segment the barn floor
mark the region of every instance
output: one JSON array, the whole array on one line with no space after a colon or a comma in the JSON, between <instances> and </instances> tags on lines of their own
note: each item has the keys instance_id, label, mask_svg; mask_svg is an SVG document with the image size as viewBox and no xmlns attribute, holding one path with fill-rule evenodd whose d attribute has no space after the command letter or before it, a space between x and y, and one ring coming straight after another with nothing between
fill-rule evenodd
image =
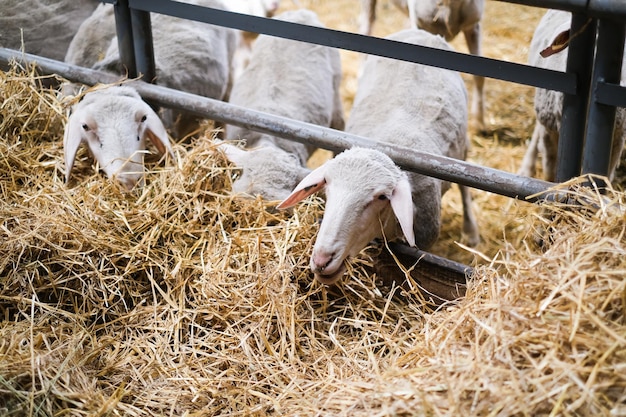
<instances>
[{"instance_id":1,"label":"barn floor","mask_svg":"<svg viewBox=\"0 0 626 417\"><path fill-rule=\"evenodd\" d=\"M441 416L626 416L626 195L619 186L603 194L580 186L577 179L566 185L572 204L537 206L473 190L482 241L476 248L465 248L461 234L461 203L454 189L444 197L442 237L431 252L475 267L464 297L434 308L407 268L403 287L390 283L377 267L377 247L370 248L351 262L342 283L331 288L314 283L307 264L324 202L315 197L288 212L274 211L275 202L246 199L230 194L234 169L206 140L213 132L189 144L175 144L178 165L151 158L146 187L128 194L96 172L86 151L78 155L74 180L64 185L62 138L67 106L51 91L38 88L38 75L30 68L16 67L0 76L0 416L403 416L414 415ZM487 130L472 133L471 161L511 172L517 171L533 126L532 88L487 79ZM530 36L543 11L487 0L483 43L486 56L525 63ZM301 5L317 11L329 28L356 31L357 1L298 0ZM375 35L382 36L407 24L404 16L386 1L380 3ZM343 52L344 81L342 92L347 113L356 88L359 54ZM540 248L535 241L541 230L550 232ZM283 0L283 9L296 7L291 1ZM453 45L465 51L461 38Z\"/></svg>"}]
</instances>

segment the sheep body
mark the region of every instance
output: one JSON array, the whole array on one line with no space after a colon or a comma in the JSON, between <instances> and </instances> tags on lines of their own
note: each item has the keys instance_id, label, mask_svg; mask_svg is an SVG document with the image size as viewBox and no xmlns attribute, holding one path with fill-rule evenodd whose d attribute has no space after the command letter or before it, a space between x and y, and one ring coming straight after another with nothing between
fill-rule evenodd
<instances>
[{"instance_id":1,"label":"sheep body","mask_svg":"<svg viewBox=\"0 0 626 417\"><path fill-rule=\"evenodd\" d=\"M438 238L441 219L441 197L451 184L441 180L414 173L404 173L384 154L376 150L353 148L342 153L308 175L279 207L285 209L318 190L326 189L326 209L311 259L311 267L317 279L325 283L332 283L342 275L344 259L361 251L372 239L383 236L390 240L403 236L410 243L427 250ZM346 131L352 133L438 155L464 159L468 148L466 90L460 75L452 71L373 56L366 59ZM451 49L442 38L418 29L411 29L389 36L394 40L446 49ZM464 209L464 231L468 234L471 245L478 242L478 229L472 211L469 191L461 186Z\"/></svg>"},{"instance_id":2,"label":"sheep body","mask_svg":"<svg viewBox=\"0 0 626 417\"><path fill-rule=\"evenodd\" d=\"M276 12L280 5L280 0L227 0L226 7L227 5L229 11L256 16L263 17L271 16Z\"/></svg>"},{"instance_id":3,"label":"sheep body","mask_svg":"<svg viewBox=\"0 0 626 417\"><path fill-rule=\"evenodd\" d=\"M344 127L343 111L339 92L341 77L341 65L338 51L332 48L263 35L254 42L250 63L235 82L229 99L232 104L317 125L340 129ZM225 138L229 140L243 140L247 148L267 146L277 148L296 156L300 165L304 166L314 148L303 144L236 126L227 125ZM288 11L274 18L276 19L317 26L323 26L314 12L307 10ZM287 194L298 182L294 182L284 190ZM268 183L268 189L275 189L274 185ZM261 185L262 177L255 180Z\"/></svg>"},{"instance_id":4,"label":"sheep body","mask_svg":"<svg viewBox=\"0 0 626 417\"><path fill-rule=\"evenodd\" d=\"M160 14L151 14L157 84L198 95L223 100L227 99L232 83L232 60L238 40L238 32L232 29L177 18ZM95 63L93 54L85 53L85 49L94 48L93 40L100 50L103 40L102 33L110 33L115 24L111 5L104 5L96 10L94 19L90 19L82 25L70 48L66 57L67 62L83 66L88 66L122 75L126 72L120 59L117 38L109 39L105 57ZM163 118L167 126L175 130L178 137L182 137L194 130L197 126L197 118L176 112L164 111ZM219 0L193 0L185 3L221 9L225 9L224 3Z\"/></svg>"},{"instance_id":5,"label":"sheep body","mask_svg":"<svg viewBox=\"0 0 626 417\"><path fill-rule=\"evenodd\" d=\"M473 55L481 56L481 36L480 23L484 9L484 0L392 0L392 3L409 16L411 27L423 29L443 37L448 41L456 37L458 33L463 32L469 51ZM484 77L474 75L474 82L470 112L471 122L476 129L484 129ZM376 0L361 0L361 12L359 17L360 33L370 35L375 16Z\"/></svg>"},{"instance_id":6,"label":"sheep body","mask_svg":"<svg viewBox=\"0 0 626 417\"><path fill-rule=\"evenodd\" d=\"M92 12L99 5L97 0L2 0L2 7L0 7L0 46L15 49L22 49L22 31L23 31L24 51L57 60L63 60L71 40L77 31L79 26Z\"/></svg>"},{"instance_id":7,"label":"sheep body","mask_svg":"<svg viewBox=\"0 0 626 417\"><path fill-rule=\"evenodd\" d=\"M109 4L100 4L83 22L79 27L75 35L72 39L64 58L64 61L70 64L91 68L97 63L105 58L108 49L112 39L116 37L116 28L113 5Z\"/></svg>"},{"instance_id":8,"label":"sheep body","mask_svg":"<svg viewBox=\"0 0 626 417\"><path fill-rule=\"evenodd\" d=\"M532 137L518 173L527 176L534 176L538 151L542 154L542 165L545 179L549 181L555 181L556 177L558 141L561 124L563 101L563 93L551 90L537 88L535 91L534 106L536 121ZM541 19L533 35L529 50L529 63L534 66L559 71L565 71L567 60L567 49L544 58L540 56L540 52L550 45L557 35L570 28L571 14L563 11L549 10ZM626 108L617 108L616 119L611 156L609 166L609 178L612 179L616 168L619 163L626 136ZM622 66L621 85L626 84L626 54Z\"/></svg>"},{"instance_id":9,"label":"sheep body","mask_svg":"<svg viewBox=\"0 0 626 417\"><path fill-rule=\"evenodd\" d=\"M133 88L126 86L116 86L90 92L75 106L66 126L64 138L64 148L66 171L66 182L69 180L79 146L84 143L88 146L90 151L108 177L117 179L129 190L142 179L144 169L143 157L146 146L146 139L149 138L161 152L167 152L174 157L170 142L162 122L149 105L145 103Z\"/></svg>"}]
</instances>

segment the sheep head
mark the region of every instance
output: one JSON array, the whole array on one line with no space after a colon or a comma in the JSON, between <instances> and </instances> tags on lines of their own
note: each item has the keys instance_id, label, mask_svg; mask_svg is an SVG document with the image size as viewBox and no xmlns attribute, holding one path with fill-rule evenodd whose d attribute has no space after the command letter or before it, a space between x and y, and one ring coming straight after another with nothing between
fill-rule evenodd
<instances>
[{"instance_id":1,"label":"sheep head","mask_svg":"<svg viewBox=\"0 0 626 417\"><path fill-rule=\"evenodd\" d=\"M281 200L287 197L292 189L311 171L301 166L298 157L271 144L266 145L247 150L242 149L229 143L220 143L219 148L223 150L228 160L242 169L242 175L233 182L233 192L254 195L260 194L264 198L268 200Z\"/></svg>"},{"instance_id":2,"label":"sheep head","mask_svg":"<svg viewBox=\"0 0 626 417\"><path fill-rule=\"evenodd\" d=\"M407 175L398 168L389 157L378 151L360 148L353 148L342 153L315 170L305 177L289 196L277 208L288 208L310 195L323 189L326 193L326 201L325 212L314 247L310 265L316 279L323 284L333 284L340 278L345 269L344 262L348 257L356 255L374 239L383 236L391 240L399 237L395 217L398 221L402 233L410 245L415 246L413 227L414 212L410 185Z\"/></svg>"},{"instance_id":3,"label":"sheep head","mask_svg":"<svg viewBox=\"0 0 626 417\"><path fill-rule=\"evenodd\" d=\"M166 131L157 114L145 103L134 89L124 86L119 86L95 91L87 94L81 102L77 104L67 123L64 138L64 151L66 170L66 182L69 180L79 146L85 142L91 153L107 176L118 180L128 189L132 189L144 175L143 158L146 147L146 138L150 139L161 153L167 152L174 156Z\"/></svg>"}]
</instances>

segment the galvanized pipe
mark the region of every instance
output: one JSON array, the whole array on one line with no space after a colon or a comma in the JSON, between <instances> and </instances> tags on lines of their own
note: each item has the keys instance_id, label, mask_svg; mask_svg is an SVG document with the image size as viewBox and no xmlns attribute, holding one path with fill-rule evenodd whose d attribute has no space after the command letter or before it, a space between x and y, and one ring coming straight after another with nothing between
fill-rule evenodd
<instances>
[{"instance_id":1,"label":"galvanized pipe","mask_svg":"<svg viewBox=\"0 0 626 417\"><path fill-rule=\"evenodd\" d=\"M375 140L249 109L223 102L139 81L130 83L146 99L167 107L178 109L203 117L275 135L300 142L335 151L339 151L355 146L370 147L386 153L401 167L408 170L510 197L530 201L534 201L553 197L546 191L555 184L540 180L519 176L508 172L481 166L473 163L430 154L412 149L379 142ZM0 48L0 61L7 62L12 59L29 62L35 61L44 73L55 73L71 81L92 85L96 83L116 83L120 81L118 76L57 61L3 48Z\"/></svg>"}]
</instances>

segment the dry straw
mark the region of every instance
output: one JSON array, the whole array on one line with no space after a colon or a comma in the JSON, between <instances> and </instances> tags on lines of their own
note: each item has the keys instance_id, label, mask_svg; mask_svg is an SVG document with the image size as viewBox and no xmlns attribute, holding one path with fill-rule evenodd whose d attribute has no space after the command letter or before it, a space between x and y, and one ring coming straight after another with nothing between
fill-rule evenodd
<instances>
[{"instance_id":1,"label":"dry straw","mask_svg":"<svg viewBox=\"0 0 626 417\"><path fill-rule=\"evenodd\" d=\"M477 197L477 205L499 216L483 229L483 245L473 252L452 243L458 237L459 202L447 199L441 247L454 248L460 258L472 258L477 272L469 282L466 297L431 311L416 293L378 284L383 279L370 272L377 259L364 254L354 261L339 287L328 288L312 283L307 264L324 201L315 198L289 212L275 212L274 203L230 195L231 181L238 173L210 143L212 132L190 144L174 146L180 163L149 158L146 186L129 194L97 172L87 152L79 153L74 179L65 186L61 144L65 110L52 90L41 89L34 69L15 66L0 75L2 106L0 112L0 308L0 414L12 416L89 416L339 415L352 416L425 415L473 416L498 415L626 415L626 245L624 241L624 194L608 188L603 195L572 182L570 196L582 203L546 205L540 212L529 204L498 200L488 207L489 197ZM552 231L543 249L534 244L537 230Z\"/></svg>"}]
</instances>

